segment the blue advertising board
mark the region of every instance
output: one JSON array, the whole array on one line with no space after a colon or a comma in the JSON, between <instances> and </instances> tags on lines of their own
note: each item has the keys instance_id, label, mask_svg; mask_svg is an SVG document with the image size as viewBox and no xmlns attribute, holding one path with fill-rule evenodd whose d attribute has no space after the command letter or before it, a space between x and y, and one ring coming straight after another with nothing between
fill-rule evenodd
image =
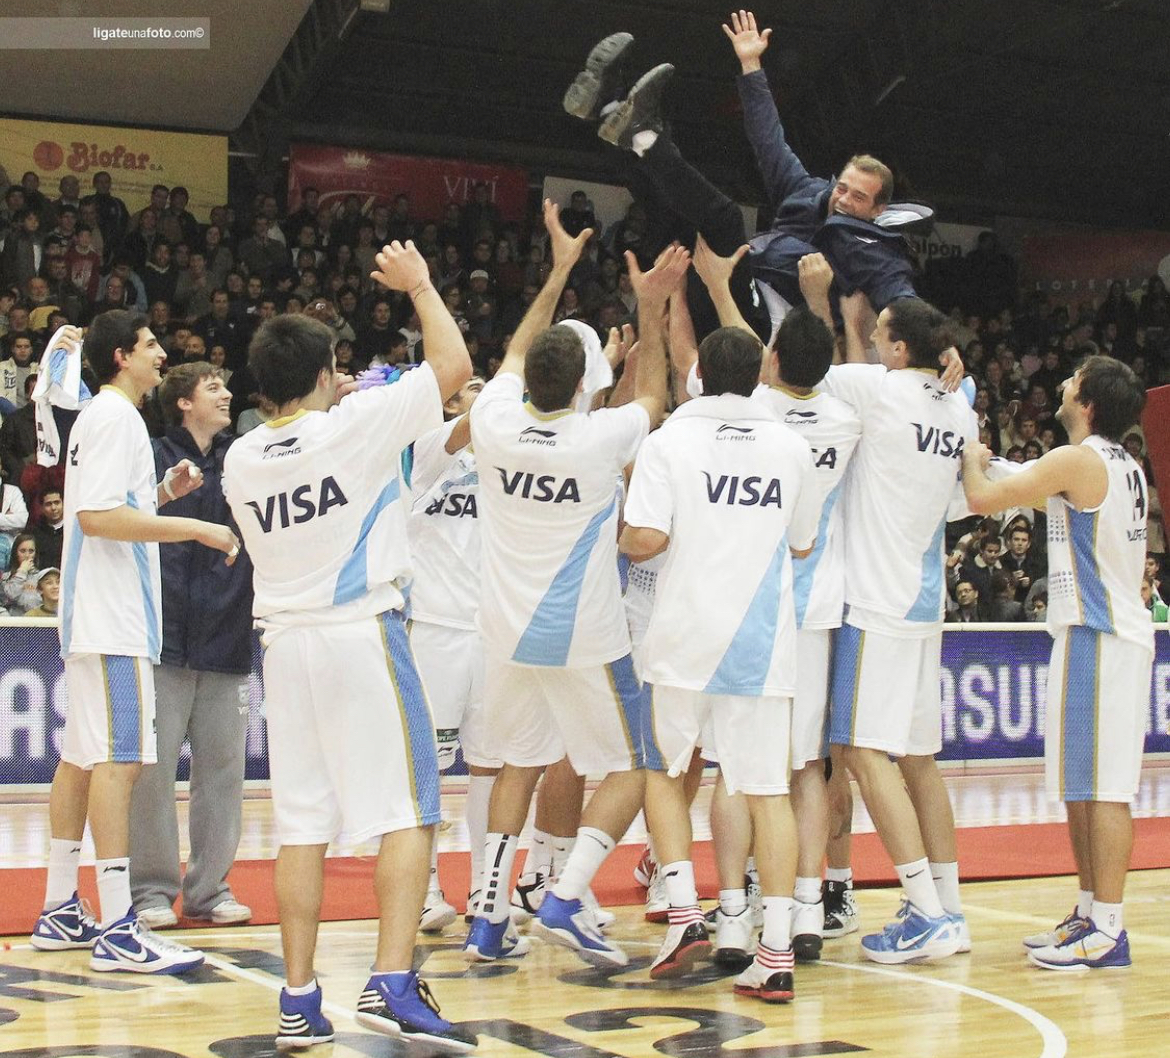
<instances>
[{"instance_id":1,"label":"blue advertising board","mask_svg":"<svg viewBox=\"0 0 1170 1058\"><path fill-rule=\"evenodd\" d=\"M942 668L943 748L940 761L1022 760L1042 757L1047 671L1051 640L1041 627L949 629L943 635ZM67 698L56 628L50 625L35 626L0 626L0 786L50 783L57 762ZM1170 754L1170 635L1159 630L1149 706L1146 752ZM263 716L263 689L257 666L241 693L249 701L246 778L261 781L268 777L266 732ZM180 779L186 779L186 756L180 765Z\"/></svg>"}]
</instances>

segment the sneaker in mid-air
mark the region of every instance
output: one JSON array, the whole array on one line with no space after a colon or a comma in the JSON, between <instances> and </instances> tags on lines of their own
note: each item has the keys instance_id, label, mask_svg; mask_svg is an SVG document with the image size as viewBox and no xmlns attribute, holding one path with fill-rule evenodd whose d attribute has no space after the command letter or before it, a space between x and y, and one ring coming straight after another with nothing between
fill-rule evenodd
<instances>
[{"instance_id":1,"label":"sneaker in mid-air","mask_svg":"<svg viewBox=\"0 0 1170 1058\"><path fill-rule=\"evenodd\" d=\"M303 995L291 995L286 988L280 992L278 1031L274 1040L278 1049L301 1049L332 1041L334 1037L333 1025L322 1013L322 991L319 984L313 992Z\"/></svg>"},{"instance_id":2,"label":"sneaker in mid-air","mask_svg":"<svg viewBox=\"0 0 1170 1058\"><path fill-rule=\"evenodd\" d=\"M750 909L746 908L733 915L728 915L717 907L714 913L715 938L713 959L717 964L734 969L744 969L751 961L757 946L758 935Z\"/></svg>"},{"instance_id":3,"label":"sneaker in mid-air","mask_svg":"<svg viewBox=\"0 0 1170 1058\"><path fill-rule=\"evenodd\" d=\"M760 945L755 958L751 963L735 980L734 991L737 995L754 997L770 1003L782 1003L791 1001L794 997L794 954L791 948L780 952Z\"/></svg>"},{"instance_id":4,"label":"sneaker in mid-air","mask_svg":"<svg viewBox=\"0 0 1170 1058\"><path fill-rule=\"evenodd\" d=\"M632 35L624 31L606 36L592 48L586 60L585 67L577 76L566 92L563 101L564 110L571 115L586 120L597 120L606 105L620 99L624 85L624 63L634 43Z\"/></svg>"},{"instance_id":5,"label":"sneaker in mid-air","mask_svg":"<svg viewBox=\"0 0 1170 1058\"><path fill-rule=\"evenodd\" d=\"M792 947L796 959L803 962L820 960L823 944L823 930L825 914L822 901L811 903L794 900L791 925Z\"/></svg>"},{"instance_id":6,"label":"sneaker in mid-air","mask_svg":"<svg viewBox=\"0 0 1170 1058\"><path fill-rule=\"evenodd\" d=\"M565 900L550 891L546 895L532 924L532 932L555 944L571 948L584 960L592 965L604 968L628 965L628 957L625 952L607 940L597 926L592 914L579 899Z\"/></svg>"},{"instance_id":7,"label":"sneaker in mid-air","mask_svg":"<svg viewBox=\"0 0 1170 1058\"><path fill-rule=\"evenodd\" d=\"M1056 926L1050 930L1023 937L1023 944L1026 949L1036 949L1061 945L1071 936L1080 932L1088 920L1080 915L1076 907Z\"/></svg>"},{"instance_id":8,"label":"sneaker in mid-air","mask_svg":"<svg viewBox=\"0 0 1170 1058\"><path fill-rule=\"evenodd\" d=\"M422 1044L435 1053L466 1054L478 1045L478 1038L461 1030L440 1015L440 1009L428 986L413 971L403 975L375 974L369 980L359 999L356 1020L363 1027L387 1036L398 1037L405 1042Z\"/></svg>"},{"instance_id":9,"label":"sneaker in mid-air","mask_svg":"<svg viewBox=\"0 0 1170 1058\"><path fill-rule=\"evenodd\" d=\"M90 961L91 969L98 972L119 971L178 974L192 970L204 963L204 953L160 937L140 925L135 911L131 909L127 915L106 927L95 940Z\"/></svg>"},{"instance_id":10,"label":"sneaker in mid-air","mask_svg":"<svg viewBox=\"0 0 1170 1058\"><path fill-rule=\"evenodd\" d=\"M666 923L668 919L669 899L666 892L665 880L661 871L656 867L651 878L646 895L644 917L646 921L658 924Z\"/></svg>"},{"instance_id":11,"label":"sneaker in mid-air","mask_svg":"<svg viewBox=\"0 0 1170 1058\"><path fill-rule=\"evenodd\" d=\"M899 964L916 961L940 959L955 954L960 946L959 926L952 916L945 914L936 918L928 917L912 904L908 904L905 916L900 916L881 933L864 936L861 943L862 953L871 960L883 964Z\"/></svg>"},{"instance_id":12,"label":"sneaker in mid-air","mask_svg":"<svg viewBox=\"0 0 1170 1058\"><path fill-rule=\"evenodd\" d=\"M650 968L651 979L669 979L684 976L692 970L698 960L710 958L712 948L708 928L700 910L695 905L692 915L681 921L673 921L669 926L661 947ZM678 910L674 908L677 919Z\"/></svg>"},{"instance_id":13,"label":"sneaker in mid-air","mask_svg":"<svg viewBox=\"0 0 1170 1058\"><path fill-rule=\"evenodd\" d=\"M634 84L625 100L604 118L598 130L599 137L613 145L633 150L635 134L645 131L662 132L665 126L661 108L661 99L666 87L674 72L674 66L665 62L647 72Z\"/></svg>"},{"instance_id":14,"label":"sneaker in mid-air","mask_svg":"<svg viewBox=\"0 0 1170 1058\"><path fill-rule=\"evenodd\" d=\"M1132 964L1127 933L1123 929L1116 938L1101 931L1091 919L1084 919L1080 930L1067 936L1060 944L1029 950L1028 957L1033 964L1043 969L1070 971L1125 968Z\"/></svg>"},{"instance_id":15,"label":"sneaker in mid-air","mask_svg":"<svg viewBox=\"0 0 1170 1058\"><path fill-rule=\"evenodd\" d=\"M822 898L824 909L823 937L827 939L837 938L859 930L859 917L854 899L851 883L825 880L822 886Z\"/></svg>"},{"instance_id":16,"label":"sneaker in mid-air","mask_svg":"<svg viewBox=\"0 0 1170 1058\"><path fill-rule=\"evenodd\" d=\"M530 950L530 943L527 938L518 934L512 921L508 919L498 923L493 923L483 916L475 916L463 947L464 957L471 962L490 962L503 958L520 958Z\"/></svg>"},{"instance_id":17,"label":"sneaker in mid-air","mask_svg":"<svg viewBox=\"0 0 1170 1058\"><path fill-rule=\"evenodd\" d=\"M536 914L545 896L549 880L547 874L540 872L522 873L517 880L517 884L511 895L511 916L514 923L518 926L526 925Z\"/></svg>"},{"instance_id":18,"label":"sneaker in mid-air","mask_svg":"<svg viewBox=\"0 0 1170 1058\"><path fill-rule=\"evenodd\" d=\"M58 906L42 912L30 937L30 944L38 950L49 951L92 948L94 942L101 932L87 904L74 892L71 898Z\"/></svg>"},{"instance_id":19,"label":"sneaker in mid-air","mask_svg":"<svg viewBox=\"0 0 1170 1058\"><path fill-rule=\"evenodd\" d=\"M633 871L633 876L636 883L644 888L648 888L652 877L657 869L657 865L650 851L648 844L644 849L638 862Z\"/></svg>"},{"instance_id":20,"label":"sneaker in mid-air","mask_svg":"<svg viewBox=\"0 0 1170 1058\"><path fill-rule=\"evenodd\" d=\"M447 902L441 888L433 887L427 891L420 920L419 928L421 932L429 934L437 934L457 920L458 914L453 906Z\"/></svg>"}]
</instances>

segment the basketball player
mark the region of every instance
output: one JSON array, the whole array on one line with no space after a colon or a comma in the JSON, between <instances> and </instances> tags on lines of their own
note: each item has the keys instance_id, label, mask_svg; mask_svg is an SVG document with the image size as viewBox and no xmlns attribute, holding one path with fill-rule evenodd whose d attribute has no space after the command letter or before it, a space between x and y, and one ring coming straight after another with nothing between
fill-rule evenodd
<instances>
[{"instance_id":1,"label":"basketball player","mask_svg":"<svg viewBox=\"0 0 1170 1058\"><path fill-rule=\"evenodd\" d=\"M411 653L405 627L403 590L411 574L401 473L401 452L412 440L442 425L442 405L467 383L471 370L465 344L412 243L384 246L371 277L389 289L408 292L422 325L428 360L392 385L355 392L340 401L330 328L306 316L282 316L264 323L252 340L248 366L277 415L233 445L225 464L225 492L254 564L255 615L262 630L273 811L280 839L275 878L287 980L280 999L279 1046L304 1047L333 1039L313 967L327 845L342 832L354 843L381 838L375 880L380 916L374 968L358 1002L357 1022L375 1031L450 1053L467 1053L477 1042L441 1017L429 990L412 969L414 944L427 886L434 825L439 821L439 774L433 721Z\"/></svg>"},{"instance_id":2,"label":"basketball player","mask_svg":"<svg viewBox=\"0 0 1170 1058\"><path fill-rule=\"evenodd\" d=\"M619 478L666 403L666 369L662 322L668 294L689 264L689 254L677 247L667 250L653 269L643 274L628 256L638 298L641 343L634 402L584 415L571 411L584 374L584 347L571 328L547 327L568 275L592 231L570 238L561 227L554 204L546 200L544 214L553 249L553 271L512 340L497 376L484 388L471 415L472 439L480 464L494 469L481 480L484 558L479 622L485 643L487 718L504 764L492 792L482 900L464 948L470 960L492 960L511 953L506 938L512 863L535 785L543 770L567 755L577 773L606 775L584 812L574 847L559 880L543 899L532 929L601 965L625 965L628 957L602 935L581 899L598 868L623 835L643 802L640 735L645 699L632 663L615 558Z\"/></svg>"},{"instance_id":3,"label":"basketball player","mask_svg":"<svg viewBox=\"0 0 1170 1058\"><path fill-rule=\"evenodd\" d=\"M411 646L435 718L440 772L453 766L459 745L469 770L466 815L472 870L469 896L477 894L482 885L483 849L491 787L499 764L488 748L483 713L483 651L475 623L479 592L478 466L470 445L469 412L486 381L475 375L444 404L445 425L422 436L414 443L412 469L413 505L407 527L415 573L411 593ZM446 901L437 876L437 841L432 851L431 874L419 929L426 933L438 933L457 919L455 909Z\"/></svg>"},{"instance_id":4,"label":"basketball player","mask_svg":"<svg viewBox=\"0 0 1170 1058\"><path fill-rule=\"evenodd\" d=\"M832 330L813 313L811 306L801 306L785 317L768 360L767 373L774 383L759 388L755 397L770 406L777 418L806 439L813 452L819 516L816 546L809 556L793 561L798 667L793 708L791 802L796 821L799 856L795 885L792 939L797 960L819 959L825 919L820 875L829 835L829 808L824 761L832 635L841 624L844 600L844 547L840 500L845 475L861 434L860 418L851 406L828 393L816 391L832 361L834 346ZM720 820L721 841L741 834L739 850L726 849L730 865L721 882L716 955L737 962L749 952L752 930L740 881L749 827L742 798L713 806L713 817ZM718 257L700 238L694 261L724 325L748 328L739 315L729 284L736 265L748 249L744 245L731 258ZM724 785L715 792L719 803L727 796Z\"/></svg>"},{"instance_id":5,"label":"basketball player","mask_svg":"<svg viewBox=\"0 0 1170 1058\"><path fill-rule=\"evenodd\" d=\"M1089 356L1065 384L1058 416L1071 441L996 482L986 476L991 453L981 443L968 446L963 455L963 483L972 512L989 515L1014 506L1046 506L1048 518L1049 627L1055 639L1049 666L1045 747L1048 795L1065 803L1080 887L1077 906L1054 930L1024 938L1032 963L1056 971L1130 966L1129 942L1123 923L1123 891L1132 845L1131 803L1138 789L1149 700L1154 643L1151 623L1140 597L1145 558L1148 486L1142 469L1121 444L1127 432L1139 423L1146 393L1128 365L1107 356Z\"/></svg>"},{"instance_id":6,"label":"basketball player","mask_svg":"<svg viewBox=\"0 0 1170 1058\"><path fill-rule=\"evenodd\" d=\"M157 507L192 491L203 482L200 472L186 459L165 473L163 483L157 483L153 452L138 405L159 384L166 355L143 315L115 309L95 317L81 345L81 333L68 327L58 341L74 356L84 356L103 387L81 412L72 431L66 469L61 616L61 646L69 697L61 754L50 794L51 842L45 904L30 941L41 951L92 947L91 968L98 971L126 970L141 973L181 973L203 964L202 953L159 938L141 925L132 905L128 857L131 793L144 765L156 763L154 672L162 646L159 542L195 541L228 554L230 563L239 552L238 540L226 526L189 518L159 517ZM80 851L87 815L94 839L101 919L100 928L86 913L76 893Z\"/></svg>"}]
</instances>

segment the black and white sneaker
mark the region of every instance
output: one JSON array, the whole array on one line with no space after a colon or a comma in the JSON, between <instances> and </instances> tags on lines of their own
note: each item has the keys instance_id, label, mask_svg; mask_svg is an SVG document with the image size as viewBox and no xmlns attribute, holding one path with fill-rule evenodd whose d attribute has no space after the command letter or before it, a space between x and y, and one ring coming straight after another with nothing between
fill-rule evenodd
<instances>
[{"instance_id":1,"label":"black and white sneaker","mask_svg":"<svg viewBox=\"0 0 1170 1058\"><path fill-rule=\"evenodd\" d=\"M633 149L635 134L644 131L662 132L664 128L661 106L662 95L675 70L672 64L664 63L647 72L635 84L624 101L604 119L599 128L598 136L607 142L626 149Z\"/></svg>"},{"instance_id":2,"label":"black and white sneaker","mask_svg":"<svg viewBox=\"0 0 1170 1058\"><path fill-rule=\"evenodd\" d=\"M620 100L624 83L623 66L634 42L632 35L624 31L606 37L595 45L587 58L585 66L567 90L562 103L567 114L586 120L599 120L605 105Z\"/></svg>"},{"instance_id":3,"label":"black and white sneaker","mask_svg":"<svg viewBox=\"0 0 1170 1058\"><path fill-rule=\"evenodd\" d=\"M841 937L859 930L859 917L855 903L851 883L825 880L822 886L822 896L824 907L824 918L823 937L829 939Z\"/></svg>"}]
</instances>

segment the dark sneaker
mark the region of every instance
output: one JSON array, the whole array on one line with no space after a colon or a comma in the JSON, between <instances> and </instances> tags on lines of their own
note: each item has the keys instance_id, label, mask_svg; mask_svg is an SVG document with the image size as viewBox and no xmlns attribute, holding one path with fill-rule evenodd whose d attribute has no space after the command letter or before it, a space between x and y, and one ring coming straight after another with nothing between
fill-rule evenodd
<instances>
[{"instance_id":1,"label":"dark sneaker","mask_svg":"<svg viewBox=\"0 0 1170 1058\"><path fill-rule=\"evenodd\" d=\"M586 120L599 120L602 110L607 104L620 100L622 94L624 62L634 44L634 39L630 33L620 32L606 37L595 45L588 56L585 66L567 90L563 102L564 110L571 115Z\"/></svg>"},{"instance_id":2,"label":"dark sneaker","mask_svg":"<svg viewBox=\"0 0 1170 1058\"><path fill-rule=\"evenodd\" d=\"M697 960L711 958L712 947L707 925L695 907L695 919L686 923L671 923L662 945L650 968L651 979L669 979L684 976L692 970Z\"/></svg>"},{"instance_id":3,"label":"dark sneaker","mask_svg":"<svg viewBox=\"0 0 1170 1058\"><path fill-rule=\"evenodd\" d=\"M403 975L376 974L370 978L359 999L356 1017L358 1024L375 1032L426 1045L436 1053L463 1054L471 1051L479 1044L476 1036L464 1032L440 1016L440 1010L428 986L413 972Z\"/></svg>"},{"instance_id":4,"label":"dark sneaker","mask_svg":"<svg viewBox=\"0 0 1170 1058\"><path fill-rule=\"evenodd\" d=\"M734 994L759 998L766 1002L777 1003L790 1002L794 997L794 954L791 948L784 951L777 951L760 945L754 960L736 979L734 986Z\"/></svg>"},{"instance_id":5,"label":"dark sneaker","mask_svg":"<svg viewBox=\"0 0 1170 1058\"><path fill-rule=\"evenodd\" d=\"M661 98L666 86L674 72L673 64L660 64L642 76L630 91L625 101L606 117L598 131L599 138L625 149L633 149L633 137L640 131L663 132L664 126L661 110Z\"/></svg>"},{"instance_id":6,"label":"dark sneaker","mask_svg":"<svg viewBox=\"0 0 1170 1058\"><path fill-rule=\"evenodd\" d=\"M823 937L830 939L840 937L859 930L859 918L850 883L825 880L822 887L822 896L824 907Z\"/></svg>"}]
</instances>

